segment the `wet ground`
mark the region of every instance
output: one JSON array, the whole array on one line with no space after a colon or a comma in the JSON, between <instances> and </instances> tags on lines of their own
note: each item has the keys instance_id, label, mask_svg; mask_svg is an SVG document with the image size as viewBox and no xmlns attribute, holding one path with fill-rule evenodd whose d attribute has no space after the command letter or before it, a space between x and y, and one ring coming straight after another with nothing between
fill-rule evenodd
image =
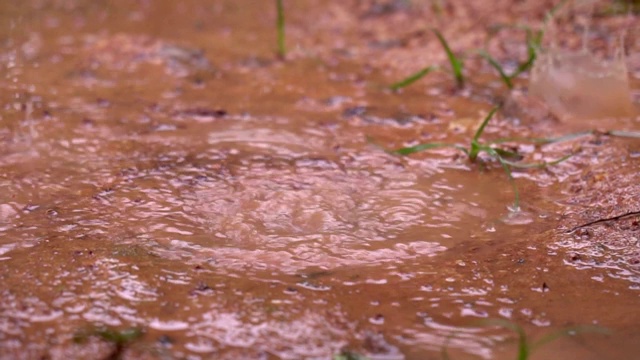
<instances>
[{"instance_id":1,"label":"wet ground","mask_svg":"<svg viewBox=\"0 0 640 360\"><path fill-rule=\"evenodd\" d=\"M537 348L536 359L633 359L640 349L640 199L640 142L636 139L594 134L545 146L510 143L528 162L555 159L572 152L571 159L545 169L513 170L521 199L520 212L510 211L515 193L499 164L488 157L476 165L451 149L440 149L400 158L383 150L430 141L468 143L480 121L497 102L507 103L485 130L486 138L558 136L580 130L639 130L640 44L631 18L599 7L593 20L594 36L606 45L616 39L604 35L627 29L626 47L635 114L629 117L562 121L526 102L526 72L510 93L490 66L472 53L484 46L505 63L526 57L525 33L516 26L492 33L498 24L539 26L553 2L449 1L286 1L288 55L284 61L276 57L275 6L269 1L62 1L0 2L0 100L0 359L272 359L329 358L412 359L514 359L518 350L515 332L481 323L488 319L505 319L523 328L531 339L568 327L608 329L612 335L581 332ZM459 91L447 71L436 72L397 93L385 87L429 64L447 66L446 56L430 30L438 27L456 52L466 52L467 87ZM558 28L558 40L567 47L575 43L575 19L566 15Z\"/></svg>"}]
</instances>

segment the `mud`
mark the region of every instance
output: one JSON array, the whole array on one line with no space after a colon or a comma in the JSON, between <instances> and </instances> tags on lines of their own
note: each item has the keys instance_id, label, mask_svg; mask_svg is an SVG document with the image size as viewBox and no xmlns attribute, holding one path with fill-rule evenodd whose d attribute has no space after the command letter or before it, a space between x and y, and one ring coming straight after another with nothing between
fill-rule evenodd
<instances>
[{"instance_id":1,"label":"mud","mask_svg":"<svg viewBox=\"0 0 640 360\"><path fill-rule=\"evenodd\" d=\"M520 212L509 210L515 195L500 165L489 157L474 165L453 149L438 149L401 158L383 151L429 141L467 143L481 120L498 101L508 104L486 128L485 138L558 136L582 129L639 131L640 46L628 16L609 13L605 4L597 4L592 22L600 41L617 41L608 32L631 26L625 47L633 115L565 122L527 95L527 73L515 80L516 90L508 91L493 68L472 53L483 46L507 65L526 56L525 33L515 26L494 30L501 24L540 26L552 2L325 1L286 2L288 55L284 61L275 56L275 6L269 1L161 1L117 3L102 1L29 1L0 3L0 63L4 71L0 83L0 359L239 359L327 359L360 355L373 359L441 359L445 352L453 359L512 359L518 351L516 334L506 329L481 324L481 320L502 318L521 326L532 340L567 327L595 325L613 334L583 333L561 338L537 349L534 358L629 359L637 354L640 333L637 308L640 286L640 172L639 139L605 135L601 132L543 146L509 142L527 162L549 160L574 152L569 160L544 169L516 170L513 175L521 195ZM467 88L459 90L447 71L436 72L397 93L385 87L429 64L447 66L446 57L430 28L438 27L455 51L466 54ZM576 43L571 16L560 17L557 35L560 45ZM142 335L128 338L120 333L139 328Z\"/></svg>"}]
</instances>

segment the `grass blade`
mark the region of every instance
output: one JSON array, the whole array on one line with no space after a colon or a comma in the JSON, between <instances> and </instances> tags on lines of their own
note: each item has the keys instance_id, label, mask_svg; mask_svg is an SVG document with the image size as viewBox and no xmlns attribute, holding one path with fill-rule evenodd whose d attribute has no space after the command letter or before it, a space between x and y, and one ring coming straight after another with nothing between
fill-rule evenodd
<instances>
[{"instance_id":1,"label":"grass blade","mask_svg":"<svg viewBox=\"0 0 640 360\"><path fill-rule=\"evenodd\" d=\"M573 140L582 137L586 136L591 135L595 132L592 131L583 131L581 132L573 133L553 138L549 138L537 139L538 141L537 142L542 144L546 144L559 143Z\"/></svg>"},{"instance_id":2,"label":"grass blade","mask_svg":"<svg viewBox=\"0 0 640 360\"><path fill-rule=\"evenodd\" d=\"M509 161L505 159L502 159L506 164L512 167L517 168L525 169L536 168L544 168L548 166L551 166L556 165L567 160L573 156L575 154L570 154L549 162L523 164Z\"/></svg>"},{"instance_id":3,"label":"grass blade","mask_svg":"<svg viewBox=\"0 0 640 360\"><path fill-rule=\"evenodd\" d=\"M501 78L505 84L509 89L513 88L512 78L508 75L505 72L500 63L489 54L485 51L480 51L479 54L482 57L486 59L489 63L491 65L497 70L500 75Z\"/></svg>"},{"instance_id":4,"label":"grass blade","mask_svg":"<svg viewBox=\"0 0 640 360\"><path fill-rule=\"evenodd\" d=\"M594 131L586 131L574 133L569 134L554 138L525 138L519 137L507 138L503 138L499 139L489 142L491 144L499 144L509 142L525 142L539 144L543 145L568 141L578 138L594 134ZM640 136L640 133L637 134Z\"/></svg>"},{"instance_id":5,"label":"grass blade","mask_svg":"<svg viewBox=\"0 0 640 360\"><path fill-rule=\"evenodd\" d=\"M496 106L490 111L483 121L480 126L477 130L474 136L473 140L476 141L479 139L483 132L486 126L500 107L501 106Z\"/></svg>"},{"instance_id":6,"label":"grass blade","mask_svg":"<svg viewBox=\"0 0 640 360\"><path fill-rule=\"evenodd\" d=\"M481 150L484 150L484 148L490 148L483 145L481 145L478 141L484 130L486 126L500 106L495 106L489 113L485 118L476 132L472 140L471 141L469 149L466 153L468 154L469 159L472 163L475 162Z\"/></svg>"},{"instance_id":7,"label":"grass blade","mask_svg":"<svg viewBox=\"0 0 640 360\"><path fill-rule=\"evenodd\" d=\"M369 360L369 358L356 352L347 349L343 349L337 354L333 356L333 360Z\"/></svg>"},{"instance_id":8,"label":"grass blade","mask_svg":"<svg viewBox=\"0 0 640 360\"><path fill-rule=\"evenodd\" d=\"M402 80L391 85L389 89L396 91L400 89L408 86L419 80L437 68L436 66L429 66L424 68Z\"/></svg>"},{"instance_id":9,"label":"grass blade","mask_svg":"<svg viewBox=\"0 0 640 360\"><path fill-rule=\"evenodd\" d=\"M605 133L608 134L606 135L618 137L633 138L640 138L640 132L628 131L624 131L612 130Z\"/></svg>"},{"instance_id":10,"label":"grass blade","mask_svg":"<svg viewBox=\"0 0 640 360\"><path fill-rule=\"evenodd\" d=\"M521 155L514 151L505 150L500 148L492 148L504 159L511 158L520 160L522 157Z\"/></svg>"},{"instance_id":11,"label":"grass blade","mask_svg":"<svg viewBox=\"0 0 640 360\"><path fill-rule=\"evenodd\" d=\"M542 144L548 144L564 142L576 139L581 137L598 134L599 132L595 130L589 130L585 131L572 133L558 137L552 138L520 138L516 137L512 138L504 138L496 140L491 142L493 144L497 144L506 142L517 141L529 142L533 143ZM640 132L634 131L609 130L609 131L602 132L602 134L615 137L636 138L640 138Z\"/></svg>"},{"instance_id":12,"label":"grass blade","mask_svg":"<svg viewBox=\"0 0 640 360\"><path fill-rule=\"evenodd\" d=\"M285 18L284 11L283 0L276 0L277 14L277 22L276 20L277 31L278 53L279 57L283 58L286 56L285 35Z\"/></svg>"},{"instance_id":13,"label":"grass blade","mask_svg":"<svg viewBox=\"0 0 640 360\"><path fill-rule=\"evenodd\" d=\"M534 33L529 27L525 27L526 33L526 40L528 56L527 60L519 65L512 75L511 73L510 80L515 78L532 67L537 57L538 52L542 45L542 40L544 33L542 29ZM568 0L562 0L546 13L544 22L546 25L567 1Z\"/></svg>"},{"instance_id":14,"label":"grass blade","mask_svg":"<svg viewBox=\"0 0 640 360\"><path fill-rule=\"evenodd\" d=\"M433 28L433 31L437 37L444 49L450 62L451 66L456 82L457 87L461 89L464 85L464 77L462 72L463 68L463 64L461 60L453 53L443 35L437 30Z\"/></svg>"},{"instance_id":15,"label":"grass blade","mask_svg":"<svg viewBox=\"0 0 640 360\"><path fill-rule=\"evenodd\" d=\"M407 155L426 150L440 148L454 148L462 151L466 153L467 151L466 149L458 145L445 143L425 143L417 145L403 148L391 151L391 153L402 155Z\"/></svg>"},{"instance_id":16,"label":"grass blade","mask_svg":"<svg viewBox=\"0 0 640 360\"><path fill-rule=\"evenodd\" d=\"M541 46L542 39L543 33L541 30L534 35L530 29L526 29L526 40L528 56L527 60L519 65L516 70L511 76L512 79L518 76L522 73L530 69L537 58L537 54Z\"/></svg>"},{"instance_id":17,"label":"grass blade","mask_svg":"<svg viewBox=\"0 0 640 360\"><path fill-rule=\"evenodd\" d=\"M569 0L562 0L546 13L545 16L544 23L547 24L555 15L568 1Z\"/></svg>"},{"instance_id":18,"label":"grass blade","mask_svg":"<svg viewBox=\"0 0 640 360\"><path fill-rule=\"evenodd\" d=\"M473 163L476 161L479 154L481 150L481 146L476 140L472 140L469 149L467 153L468 153L469 161Z\"/></svg>"}]
</instances>

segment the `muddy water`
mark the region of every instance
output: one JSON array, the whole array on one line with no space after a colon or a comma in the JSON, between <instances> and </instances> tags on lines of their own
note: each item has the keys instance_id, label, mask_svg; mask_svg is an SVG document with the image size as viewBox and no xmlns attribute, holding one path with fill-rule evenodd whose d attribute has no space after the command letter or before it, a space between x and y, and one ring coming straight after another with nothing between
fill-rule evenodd
<instances>
[{"instance_id":1,"label":"muddy water","mask_svg":"<svg viewBox=\"0 0 640 360\"><path fill-rule=\"evenodd\" d=\"M468 68L490 79L455 92L447 74L439 74L397 95L381 87L421 65L424 50L438 47L409 25L398 35L388 25L439 16L432 7L398 2L392 7L353 1L339 5L307 0L288 5L290 53L286 63L274 58L273 4L238 1L199 2L145 1L117 4L99 1L28 1L0 4L2 78L0 216L0 358L70 358L330 358L345 350L374 359L438 359L445 347L452 358L510 359L516 355L515 336L507 330L479 325L481 319L504 318L522 326L532 338L569 326L597 324L612 330L615 336L585 334L563 339L539 349L539 358L633 359L639 339L637 308L640 285L637 217L599 223L568 233L574 227L598 219L640 210L638 199L638 141L590 136L541 149L522 147L527 159L556 158L571 150L581 150L569 161L547 170L515 173L522 198L522 212L509 212L514 192L497 164L473 165L446 149L399 159L381 150L423 141L464 141L492 106L491 101L506 94L489 70L471 62ZM501 114L487 130L488 136L558 134L575 127L544 118L533 124ZM533 10L544 14L544 4L515 6L511 13L489 1L485 10L460 3L445 11L460 22L442 22L443 32L475 29L469 19L478 10L513 16ZM96 334L96 328L114 331L137 328L144 334L122 347ZM638 129L637 118L601 121L623 130ZM478 32L467 31L455 41L456 46L472 46ZM413 52L417 61L407 64L405 60ZM318 14L317 22L309 23L310 13ZM637 89L637 72L630 82Z\"/></svg>"}]
</instances>

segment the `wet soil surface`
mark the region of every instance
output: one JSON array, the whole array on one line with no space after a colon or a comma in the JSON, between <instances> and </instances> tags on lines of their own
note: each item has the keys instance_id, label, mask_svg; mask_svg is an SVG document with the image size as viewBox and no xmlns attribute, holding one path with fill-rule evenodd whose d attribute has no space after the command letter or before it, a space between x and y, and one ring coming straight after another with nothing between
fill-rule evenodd
<instances>
[{"instance_id":1,"label":"wet soil surface","mask_svg":"<svg viewBox=\"0 0 640 360\"><path fill-rule=\"evenodd\" d=\"M521 197L520 212L510 211L515 193L499 163L487 157L475 165L453 150L442 148L401 158L383 151L426 141L467 143L484 115L498 102L512 103L486 127L486 138L557 136L580 130L640 130L639 117L564 122L527 105L525 72L511 94L491 67L470 54L466 62L467 88L458 90L447 71L436 72L398 93L384 88L428 64L447 66L446 57L430 28L439 28L456 52L471 54L484 46L505 63L526 57L525 33L516 26L498 28L500 24L539 26L553 3L541 1L286 1L288 58L275 56L275 5L268 1L129 1L26 1L0 3L0 100L0 359L298 359L302 358L439 359L513 359L518 351L516 333L481 321L502 318L522 327L531 340L570 326L607 328L613 335L579 332L536 349L535 358L632 359L640 349L640 199L640 144L637 139L595 134L544 146L509 143L529 162L555 159L574 152L568 161L543 169L513 171ZM616 15L598 8L593 21L597 36L628 27L628 15ZM629 33L627 45L632 96L637 103L640 81L637 34ZM558 38L569 47L576 38L569 15L558 29Z\"/></svg>"}]
</instances>

